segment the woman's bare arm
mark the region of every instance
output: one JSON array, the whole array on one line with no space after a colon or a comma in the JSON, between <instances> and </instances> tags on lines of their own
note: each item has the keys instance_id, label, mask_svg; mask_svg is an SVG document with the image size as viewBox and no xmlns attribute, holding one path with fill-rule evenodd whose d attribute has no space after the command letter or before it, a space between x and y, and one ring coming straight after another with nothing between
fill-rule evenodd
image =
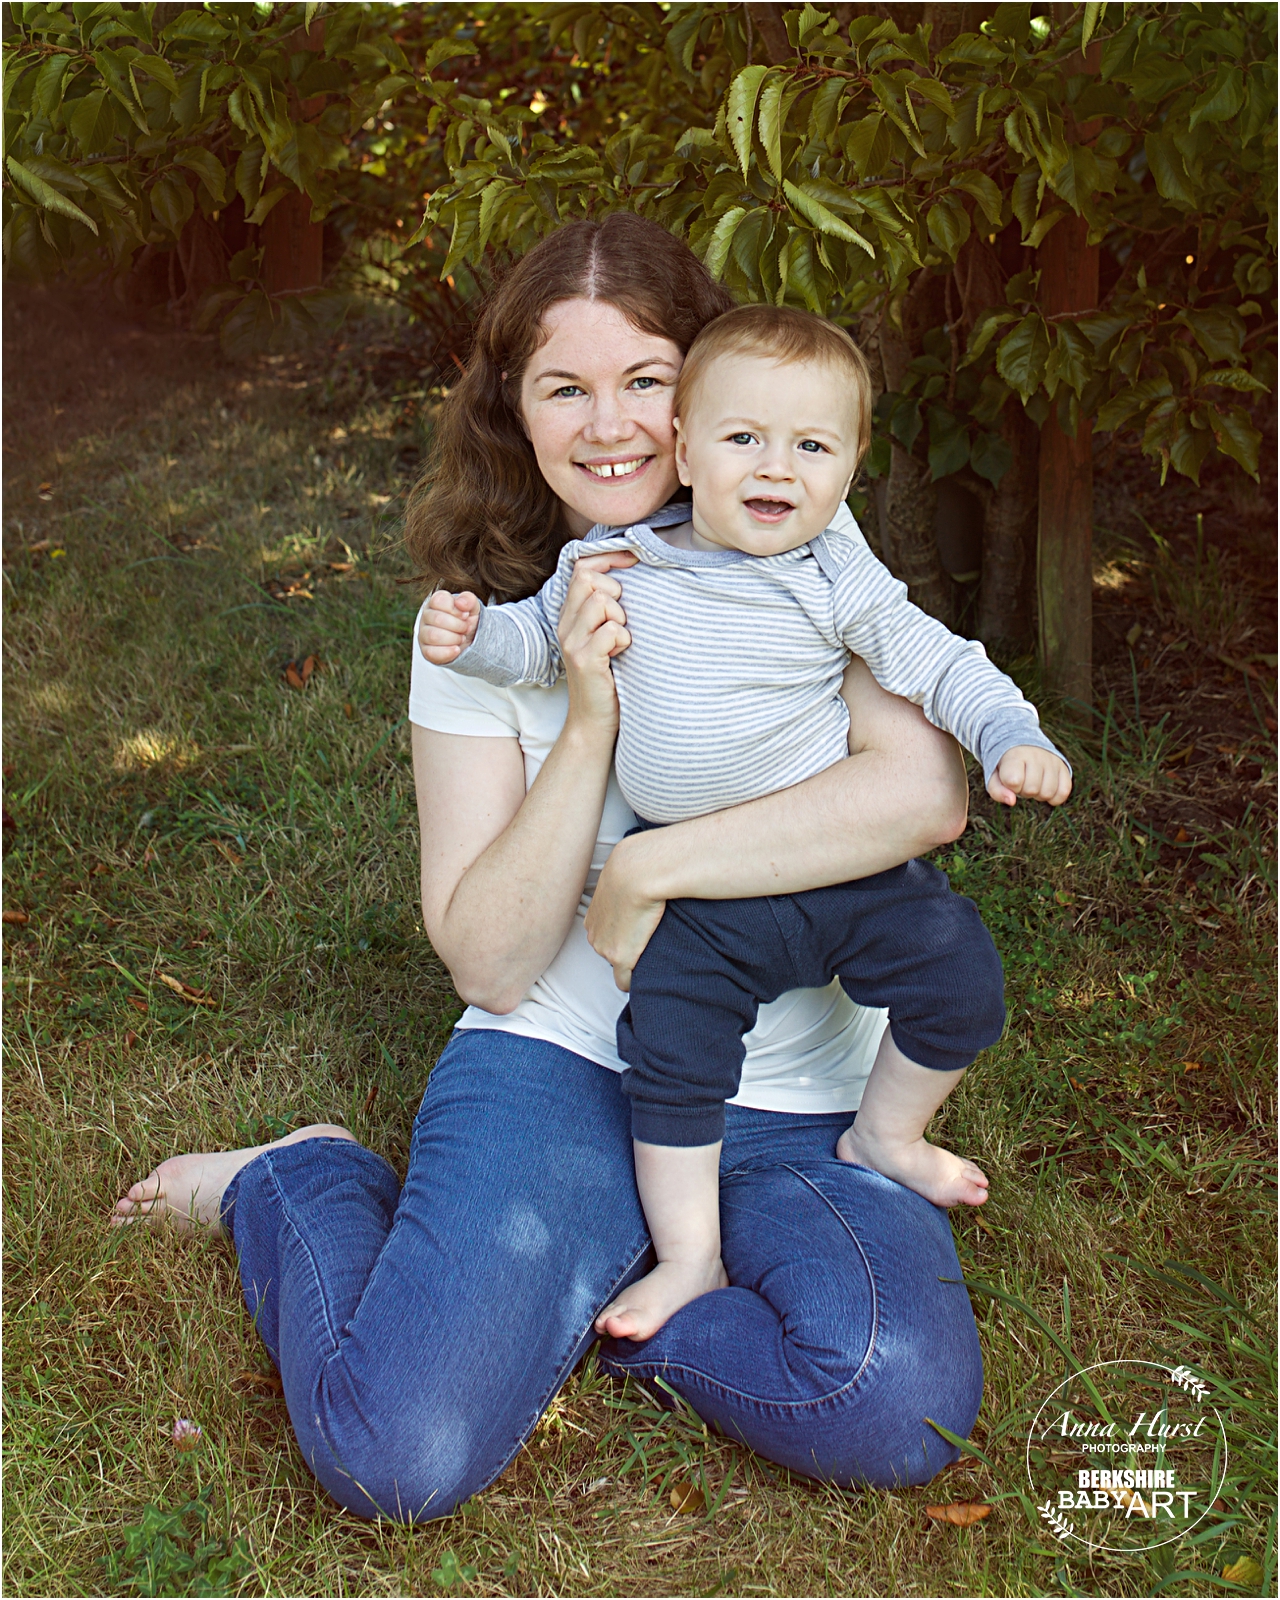
<instances>
[{"instance_id":1,"label":"woman's bare arm","mask_svg":"<svg viewBox=\"0 0 1280 1600\"><path fill-rule=\"evenodd\" d=\"M844 692L851 711L850 756L801 784L732 809L630 837L614 849L596 888L586 927L594 947L612 963L620 987L628 987L631 970L660 919L667 899L686 897L716 899L794 892L870 876L959 837L967 820L967 782L962 758L954 740L928 723L920 709L881 689L863 663L855 658L846 674Z\"/></svg>"},{"instance_id":2,"label":"woman's bare arm","mask_svg":"<svg viewBox=\"0 0 1280 1600\"><path fill-rule=\"evenodd\" d=\"M553 959L571 927L591 863L605 797L617 727L617 706L609 660L629 642L618 601L622 590L607 570L632 562L621 552L581 562L563 609L560 636L571 701L564 729L526 795L524 758L515 737L471 737L411 728L421 842L423 926L465 1001L497 1014L510 1011Z\"/></svg>"}]
</instances>

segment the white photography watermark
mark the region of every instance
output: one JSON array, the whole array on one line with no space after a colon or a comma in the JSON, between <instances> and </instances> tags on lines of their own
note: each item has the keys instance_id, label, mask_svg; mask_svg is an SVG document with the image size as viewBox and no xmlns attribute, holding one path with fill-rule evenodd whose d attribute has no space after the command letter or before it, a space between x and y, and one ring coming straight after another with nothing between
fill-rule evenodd
<instances>
[{"instance_id":1,"label":"white photography watermark","mask_svg":"<svg viewBox=\"0 0 1280 1600\"><path fill-rule=\"evenodd\" d=\"M1185 1538L1211 1510L1227 1473L1227 1442L1222 1417L1209 1400L1211 1386L1185 1366L1128 1360L1104 1362L1077 1371L1057 1385L1039 1408L1028 1436L1025 1464L1041 1521L1065 1545L1119 1552L1153 1548Z\"/></svg>"}]
</instances>

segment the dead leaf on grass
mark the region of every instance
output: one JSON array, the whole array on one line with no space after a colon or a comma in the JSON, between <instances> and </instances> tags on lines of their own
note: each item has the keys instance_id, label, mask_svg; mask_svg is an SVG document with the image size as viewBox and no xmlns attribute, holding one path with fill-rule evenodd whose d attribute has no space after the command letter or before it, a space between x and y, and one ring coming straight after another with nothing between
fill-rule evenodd
<instances>
[{"instance_id":1,"label":"dead leaf on grass","mask_svg":"<svg viewBox=\"0 0 1280 1600\"><path fill-rule=\"evenodd\" d=\"M284 679L290 687L297 689L305 688L313 674L324 667L319 657L311 655L300 661L289 661L284 668Z\"/></svg>"},{"instance_id":2,"label":"dead leaf on grass","mask_svg":"<svg viewBox=\"0 0 1280 1600\"><path fill-rule=\"evenodd\" d=\"M1254 1591L1263 1578L1263 1569L1257 1561L1247 1556L1243 1556L1223 1568L1222 1577L1231 1582L1235 1582Z\"/></svg>"},{"instance_id":3,"label":"dead leaf on grass","mask_svg":"<svg viewBox=\"0 0 1280 1600\"><path fill-rule=\"evenodd\" d=\"M225 858L230 864L237 867L243 864L244 858L223 841L215 840L214 846Z\"/></svg>"},{"instance_id":4,"label":"dead leaf on grass","mask_svg":"<svg viewBox=\"0 0 1280 1600\"><path fill-rule=\"evenodd\" d=\"M673 1485L670 1495L670 1504L677 1513L685 1515L700 1515L705 1513L706 1505L705 1497L701 1489L686 1480L679 1480Z\"/></svg>"},{"instance_id":5,"label":"dead leaf on grass","mask_svg":"<svg viewBox=\"0 0 1280 1600\"><path fill-rule=\"evenodd\" d=\"M158 974L159 980L167 987L185 1001L192 1004L206 1006L214 1006L218 1003L204 991L199 990L177 978L163 972Z\"/></svg>"},{"instance_id":6,"label":"dead leaf on grass","mask_svg":"<svg viewBox=\"0 0 1280 1600\"><path fill-rule=\"evenodd\" d=\"M125 997L128 1004L144 1015L148 1015L148 1003L144 1000L137 996L130 995Z\"/></svg>"},{"instance_id":7,"label":"dead leaf on grass","mask_svg":"<svg viewBox=\"0 0 1280 1600\"><path fill-rule=\"evenodd\" d=\"M0 918L4 924L19 926L25 926L31 919L26 911L19 909L4 910Z\"/></svg>"},{"instance_id":8,"label":"dead leaf on grass","mask_svg":"<svg viewBox=\"0 0 1280 1600\"><path fill-rule=\"evenodd\" d=\"M135 1030L130 1029L125 1033L123 1044L124 1049L130 1050L135 1046L139 1037Z\"/></svg>"},{"instance_id":9,"label":"dead leaf on grass","mask_svg":"<svg viewBox=\"0 0 1280 1600\"><path fill-rule=\"evenodd\" d=\"M1184 1075L1189 1072L1204 1070L1204 1064L1197 1061L1185 1061L1182 1063L1184 1070Z\"/></svg>"},{"instance_id":10,"label":"dead leaf on grass","mask_svg":"<svg viewBox=\"0 0 1280 1600\"><path fill-rule=\"evenodd\" d=\"M246 1370L234 1374L233 1383L241 1383L262 1388L277 1396L283 1393L282 1381L278 1373L268 1373Z\"/></svg>"},{"instance_id":11,"label":"dead leaf on grass","mask_svg":"<svg viewBox=\"0 0 1280 1600\"><path fill-rule=\"evenodd\" d=\"M1185 843L1189 841L1191 836L1185 827L1180 827L1174 837L1174 843Z\"/></svg>"},{"instance_id":12,"label":"dead leaf on grass","mask_svg":"<svg viewBox=\"0 0 1280 1600\"><path fill-rule=\"evenodd\" d=\"M942 1505L929 1504L925 1506L925 1513L931 1519L962 1527L969 1527L989 1516L992 1508L989 1504L976 1502L961 1502Z\"/></svg>"}]
</instances>

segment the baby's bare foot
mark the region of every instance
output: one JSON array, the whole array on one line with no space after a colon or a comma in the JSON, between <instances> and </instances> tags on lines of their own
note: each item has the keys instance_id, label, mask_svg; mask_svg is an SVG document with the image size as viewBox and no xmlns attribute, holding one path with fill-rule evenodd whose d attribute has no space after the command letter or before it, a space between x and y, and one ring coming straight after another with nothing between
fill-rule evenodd
<instances>
[{"instance_id":1,"label":"baby's bare foot","mask_svg":"<svg viewBox=\"0 0 1280 1600\"><path fill-rule=\"evenodd\" d=\"M937 1206L948 1208L958 1204L982 1205L988 1197L988 1178L975 1164L921 1138L901 1144L890 1144L859 1134L856 1124L843 1134L837 1144L836 1153L839 1159L877 1171L919 1194Z\"/></svg>"},{"instance_id":2,"label":"baby's bare foot","mask_svg":"<svg viewBox=\"0 0 1280 1600\"><path fill-rule=\"evenodd\" d=\"M702 1295L729 1285L722 1262L717 1258L711 1261L659 1263L655 1270L622 1292L597 1318L594 1326L597 1333L639 1341L652 1337L676 1311Z\"/></svg>"},{"instance_id":3,"label":"baby's bare foot","mask_svg":"<svg viewBox=\"0 0 1280 1600\"><path fill-rule=\"evenodd\" d=\"M163 1161L147 1178L134 1184L116 1204L110 1220L112 1227L141 1222L152 1226L169 1223L182 1233L206 1230L221 1236L220 1212L222 1199L229 1182L246 1165L265 1150L321 1137L355 1140L351 1132L337 1125L321 1124L307 1126L269 1144L230 1151L186 1154Z\"/></svg>"}]
</instances>

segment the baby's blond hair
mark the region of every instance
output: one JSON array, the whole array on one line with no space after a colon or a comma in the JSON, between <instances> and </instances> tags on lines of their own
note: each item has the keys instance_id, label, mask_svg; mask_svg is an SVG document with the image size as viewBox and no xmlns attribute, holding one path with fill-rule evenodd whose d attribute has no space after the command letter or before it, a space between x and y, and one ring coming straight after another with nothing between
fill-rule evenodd
<instances>
[{"instance_id":1,"label":"baby's blond hair","mask_svg":"<svg viewBox=\"0 0 1280 1600\"><path fill-rule=\"evenodd\" d=\"M708 324L696 337L684 361L675 390L674 407L676 417L683 417L709 364L726 355L761 355L781 363L822 362L846 376L855 394L858 417L857 459L860 463L870 445L873 404L871 378L865 357L846 331L826 319L798 309L751 304L727 311Z\"/></svg>"}]
</instances>

